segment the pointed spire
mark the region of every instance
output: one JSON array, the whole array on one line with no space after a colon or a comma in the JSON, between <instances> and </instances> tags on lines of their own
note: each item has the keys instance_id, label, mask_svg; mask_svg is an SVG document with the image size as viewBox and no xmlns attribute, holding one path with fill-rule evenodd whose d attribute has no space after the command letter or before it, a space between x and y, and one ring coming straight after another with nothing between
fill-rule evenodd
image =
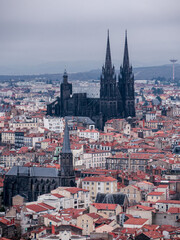
<instances>
[{"instance_id":1,"label":"pointed spire","mask_svg":"<svg viewBox=\"0 0 180 240\"><path fill-rule=\"evenodd\" d=\"M127 35L127 31L126 29L125 36L125 40L124 55L123 64L123 68L127 68L125 69L129 68L129 57L128 50Z\"/></svg>"},{"instance_id":2,"label":"pointed spire","mask_svg":"<svg viewBox=\"0 0 180 240\"><path fill-rule=\"evenodd\" d=\"M106 53L105 66L106 71L107 69L111 69L112 68L111 57L110 45L109 36L109 31L108 29L107 43Z\"/></svg>"},{"instance_id":3,"label":"pointed spire","mask_svg":"<svg viewBox=\"0 0 180 240\"><path fill-rule=\"evenodd\" d=\"M64 135L63 144L62 153L71 153L70 142L69 136L69 132L67 120L65 122L65 126Z\"/></svg>"},{"instance_id":4,"label":"pointed spire","mask_svg":"<svg viewBox=\"0 0 180 240\"><path fill-rule=\"evenodd\" d=\"M66 69L64 70L63 79L63 83L67 83L68 75Z\"/></svg>"},{"instance_id":5,"label":"pointed spire","mask_svg":"<svg viewBox=\"0 0 180 240\"><path fill-rule=\"evenodd\" d=\"M67 72L65 68L64 73L63 77L64 76L67 76Z\"/></svg>"}]
</instances>

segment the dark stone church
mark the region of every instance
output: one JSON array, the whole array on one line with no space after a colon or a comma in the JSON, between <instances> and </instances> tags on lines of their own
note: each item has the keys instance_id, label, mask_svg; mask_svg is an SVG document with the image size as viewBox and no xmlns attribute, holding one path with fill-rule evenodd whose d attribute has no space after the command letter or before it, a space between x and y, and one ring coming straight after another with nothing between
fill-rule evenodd
<instances>
[{"instance_id":1,"label":"dark stone church","mask_svg":"<svg viewBox=\"0 0 180 240\"><path fill-rule=\"evenodd\" d=\"M100 98L87 98L87 93L76 93L72 94L72 84L68 82L68 77L66 72L64 73L63 78L63 82L61 83L60 90L61 96L59 97L53 102L47 105L47 115L54 116L64 117L65 116L86 116L91 118L96 124L99 129L103 129L103 127L106 121L113 118L125 118L130 116L133 117L135 116L134 86L134 76L132 72L132 66L130 66L129 59L127 38L127 34L126 32L125 41L123 64L120 68L120 72L118 78L118 82L116 79L116 75L114 66L112 65L110 47L109 35L108 33L105 64L102 68L102 72L100 80Z\"/></svg>"},{"instance_id":2,"label":"dark stone church","mask_svg":"<svg viewBox=\"0 0 180 240\"><path fill-rule=\"evenodd\" d=\"M50 191L60 186L71 187L75 187L75 174L73 166L73 156L70 148L69 133L68 126L66 122L64 134L63 146L62 151L60 154L60 164L61 168L60 169L40 167L34 167L14 166L9 170L5 176L4 185L4 205L9 207L12 203L12 196L20 195L24 197L26 201L36 201L39 195L52 192Z\"/></svg>"}]
</instances>

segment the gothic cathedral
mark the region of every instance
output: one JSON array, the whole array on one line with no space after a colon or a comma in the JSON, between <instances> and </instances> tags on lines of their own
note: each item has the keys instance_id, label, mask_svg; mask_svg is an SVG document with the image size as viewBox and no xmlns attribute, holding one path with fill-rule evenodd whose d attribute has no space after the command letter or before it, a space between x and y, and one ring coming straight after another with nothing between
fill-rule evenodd
<instances>
[{"instance_id":1,"label":"gothic cathedral","mask_svg":"<svg viewBox=\"0 0 180 240\"><path fill-rule=\"evenodd\" d=\"M127 38L127 31L125 37L125 42L124 51L123 64L120 68L120 72L118 78L118 82L116 77L115 68L112 64L110 47L109 32L108 32L106 52L105 64L102 68L102 73L100 79L100 98L87 98L87 93L74 93L72 96L72 84L68 82L68 75L64 71L63 80L60 87L61 96L59 97L53 102L47 105L47 115L54 116L64 117L65 116L85 116L89 117L94 121L99 129L103 129L105 122L110 119L115 118L125 118L130 116L135 117L134 85L134 76L129 61L128 45Z\"/></svg>"}]
</instances>

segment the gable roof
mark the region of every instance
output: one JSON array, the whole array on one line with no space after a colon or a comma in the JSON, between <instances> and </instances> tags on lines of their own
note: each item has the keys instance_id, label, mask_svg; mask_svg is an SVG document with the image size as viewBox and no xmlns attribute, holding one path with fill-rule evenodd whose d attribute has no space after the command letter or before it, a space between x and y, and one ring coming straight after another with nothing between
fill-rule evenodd
<instances>
[{"instance_id":1,"label":"gable roof","mask_svg":"<svg viewBox=\"0 0 180 240\"><path fill-rule=\"evenodd\" d=\"M107 193L109 194L105 193L98 193L96 197L95 203L101 203L114 204L118 204L122 206L124 205L125 200L126 198L128 202L127 196L126 195L122 193L111 194Z\"/></svg>"},{"instance_id":2,"label":"gable roof","mask_svg":"<svg viewBox=\"0 0 180 240\"><path fill-rule=\"evenodd\" d=\"M38 203L36 204L32 204L26 205L26 209L33 210L31 211L38 212L42 212L50 210L54 210L55 208L47 204L43 203Z\"/></svg>"},{"instance_id":3,"label":"gable roof","mask_svg":"<svg viewBox=\"0 0 180 240\"><path fill-rule=\"evenodd\" d=\"M40 206L36 204L29 204L31 205L27 205L26 208L27 209L31 210L35 212L43 212L48 210L49 209L42 207L44 206Z\"/></svg>"}]
</instances>

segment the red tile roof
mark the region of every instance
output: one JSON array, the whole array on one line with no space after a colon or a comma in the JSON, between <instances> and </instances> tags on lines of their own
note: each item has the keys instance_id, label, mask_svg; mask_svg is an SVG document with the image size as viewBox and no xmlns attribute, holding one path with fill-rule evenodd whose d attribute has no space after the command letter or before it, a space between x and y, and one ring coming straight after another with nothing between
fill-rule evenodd
<instances>
[{"instance_id":1,"label":"red tile roof","mask_svg":"<svg viewBox=\"0 0 180 240\"><path fill-rule=\"evenodd\" d=\"M115 210L117 206L117 204L113 204L99 203L92 203L91 205L95 207L96 209L101 210L101 209L104 210Z\"/></svg>"},{"instance_id":2,"label":"red tile roof","mask_svg":"<svg viewBox=\"0 0 180 240\"><path fill-rule=\"evenodd\" d=\"M156 231L147 231L149 232L144 232L142 233L151 239L159 239L165 236L162 235L162 234Z\"/></svg>"},{"instance_id":3,"label":"red tile roof","mask_svg":"<svg viewBox=\"0 0 180 240\"><path fill-rule=\"evenodd\" d=\"M83 214L85 211L85 209L81 209L67 208L68 209L64 209L60 211L60 213L62 216L65 215L75 219L79 216Z\"/></svg>"},{"instance_id":4,"label":"red tile roof","mask_svg":"<svg viewBox=\"0 0 180 240\"><path fill-rule=\"evenodd\" d=\"M164 194L164 192L152 192L147 195L149 196L160 196Z\"/></svg>"},{"instance_id":5,"label":"red tile roof","mask_svg":"<svg viewBox=\"0 0 180 240\"><path fill-rule=\"evenodd\" d=\"M64 198L64 196L57 193L53 193L52 195L58 198Z\"/></svg>"},{"instance_id":6,"label":"red tile roof","mask_svg":"<svg viewBox=\"0 0 180 240\"><path fill-rule=\"evenodd\" d=\"M130 218L125 222L124 223L124 224L137 225L144 225L148 220L149 219L139 218Z\"/></svg>"},{"instance_id":7,"label":"red tile roof","mask_svg":"<svg viewBox=\"0 0 180 240\"><path fill-rule=\"evenodd\" d=\"M11 225L11 222L7 219L3 217L0 217L0 222L6 225Z\"/></svg>"},{"instance_id":8,"label":"red tile roof","mask_svg":"<svg viewBox=\"0 0 180 240\"><path fill-rule=\"evenodd\" d=\"M47 229L46 227L41 227L35 230L31 231L31 233L39 233Z\"/></svg>"},{"instance_id":9,"label":"red tile roof","mask_svg":"<svg viewBox=\"0 0 180 240\"><path fill-rule=\"evenodd\" d=\"M172 204L180 204L180 200L159 200L155 203L159 203Z\"/></svg>"},{"instance_id":10,"label":"red tile roof","mask_svg":"<svg viewBox=\"0 0 180 240\"><path fill-rule=\"evenodd\" d=\"M48 210L52 210L56 209L56 208L44 203L38 203L38 205L48 209Z\"/></svg>"},{"instance_id":11,"label":"red tile roof","mask_svg":"<svg viewBox=\"0 0 180 240\"><path fill-rule=\"evenodd\" d=\"M111 219L103 218L104 217L100 218L96 221L95 220L95 224L107 224L111 223L113 221ZM103 225L101 225L101 226L102 226Z\"/></svg>"},{"instance_id":12,"label":"red tile roof","mask_svg":"<svg viewBox=\"0 0 180 240\"><path fill-rule=\"evenodd\" d=\"M180 213L180 208L174 207L173 207L169 208L170 209L166 212L171 213Z\"/></svg>"},{"instance_id":13,"label":"red tile roof","mask_svg":"<svg viewBox=\"0 0 180 240\"><path fill-rule=\"evenodd\" d=\"M161 185L157 186L157 188L168 188L170 186L166 185Z\"/></svg>"},{"instance_id":14,"label":"red tile roof","mask_svg":"<svg viewBox=\"0 0 180 240\"><path fill-rule=\"evenodd\" d=\"M11 240L9 238L1 237L0 240Z\"/></svg>"},{"instance_id":15,"label":"red tile roof","mask_svg":"<svg viewBox=\"0 0 180 240\"><path fill-rule=\"evenodd\" d=\"M103 216L98 215L100 214L92 213L88 213L85 215L87 215L92 218L95 219L101 218Z\"/></svg>"},{"instance_id":16,"label":"red tile roof","mask_svg":"<svg viewBox=\"0 0 180 240\"><path fill-rule=\"evenodd\" d=\"M29 152L28 151L29 148L27 147L21 147L18 152L18 154Z\"/></svg>"},{"instance_id":17,"label":"red tile roof","mask_svg":"<svg viewBox=\"0 0 180 240\"><path fill-rule=\"evenodd\" d=\"M61 220L58 218L56 218L58 217L50 214L46 214L42 216L44 217L42 218L48 218L48 219L53 221L57 223L59 223Z\"/></svg>"},{"instance_id":18,"label":"red tile roof","mask_svg":"<svg viewBox=\"0 0 180 240\"><path fill-rule=\"evenodd\" d=\"M84 181L88 181L99 182L109 182L118 181L114 178L110 177L103 177L105 176L100 177L96 177L92 176L94 177L86 177L82 180Z\"/></svg>"},{"instance_id":19,"label":"red tile roof","mask_svg":"<svg viewBox=\"0 0 180 240\"><path fill-rule=\"evenodd\" d=\"M147 211L151 211L155 209L155 208L142 205L138 205L134 206L128 208L132 208L136 207L137 209L141 209Z\"/></svg>"},{"instance_id":20,"label":"red tile roof","mask_svg":"<svg viewBox=\"0 0 180 240\"><path fill-rule=\"evenodd\" d=\"M65 190L71 193L71 194L75 194L80 191L86 192L90 192L89 191L81 188L71 187L70 188L66 188L63 190Z\"/></svg>"},{"instance_id":21,"label":"red tile roof","mask_svg":"<svg viewBox=\"0 0 180 240\"><path fill-rule=\"evenodd\" d=\"M159 225L150 225L146 224L142 227L145 229L152 231L153 230L157 230L159 227Z\"/></svg>"},{"instance_id":22,"label":"red tile roof","mask_svg":"<svg viewBox=\"0 0 180 240\"><path fill-rule=\"evenodd\" d=\"M47 208L40 206L36 204L29 204L31 205L27 205L26 208L31 210L35 212L43 212L49 210Z\"/></svg>"}]
</instances>

